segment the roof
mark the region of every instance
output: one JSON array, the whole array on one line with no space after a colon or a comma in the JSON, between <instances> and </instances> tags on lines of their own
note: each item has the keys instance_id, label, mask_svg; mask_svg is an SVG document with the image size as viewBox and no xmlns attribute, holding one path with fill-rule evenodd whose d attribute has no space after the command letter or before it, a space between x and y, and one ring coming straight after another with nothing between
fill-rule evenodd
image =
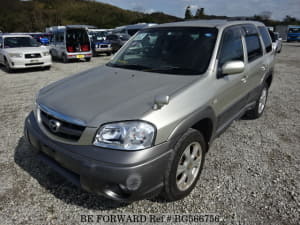
<instances>
[{"instance_id":1,"label":"roof","mask_svg":"<svg viewBox=\"0 0 300 225\"><path fill-rule=\"evenodd\" d=\"M263 23L257 21L241 20L232 21L226 20L191 20L189 21L177 22L171 23L167 23L155 26L154 25L155 28L162 27L212 27L210 28L216 27L220 28L229 26L241 24L245 24L264 25Z\"/></svg>"},{"instance_id":2,"label":"roof","mask_svg":"<svg viewBox=\"0 0 300 225\"><path fill-rule=\"evenodd\" d=\"M1 32L0 36L3 37L30 37L31 39L31 36L27 34L10 34L4 33L2 34Z\"/></svg>"}]
</instances>

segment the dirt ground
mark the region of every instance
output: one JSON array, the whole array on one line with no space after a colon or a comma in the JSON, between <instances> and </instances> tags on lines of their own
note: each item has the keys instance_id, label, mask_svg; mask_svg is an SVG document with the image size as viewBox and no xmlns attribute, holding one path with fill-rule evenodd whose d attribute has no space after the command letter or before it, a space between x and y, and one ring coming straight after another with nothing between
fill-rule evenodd
<instances>
[{"instance_id":1,"label":"dirt ground","mask_svg":"<svg viewBox=\"0 0 300 225\"><path fill-rule=\"evenodd\" d=\"M0 221L0 225L58 224L56 225L80 224L80 216L88 214L119 213L218 213L222 219L222 224L266 224L294 225L299 224L300 218L300 43L285 43L282 52L276 56L276 63L274 81L269 93L267 108L263 116L257 120L240 120L235 122L220 138L216 139L206 158L204 169L195 190L186 198L180 201L168 203L155 199L149 199L128 204L115 202L86 192L77 188L58 175L35 158L31 148L25 141L23 135L23 125L25 118L32 109L35 96L38 90L48 84L81 71L103 64L108 61L110 57L101 57L93 58L91 62L80 62L65 64L55 61L50 71L45 71L37 69L9 74L0 69Z\"/></svg>"}]
</instances>

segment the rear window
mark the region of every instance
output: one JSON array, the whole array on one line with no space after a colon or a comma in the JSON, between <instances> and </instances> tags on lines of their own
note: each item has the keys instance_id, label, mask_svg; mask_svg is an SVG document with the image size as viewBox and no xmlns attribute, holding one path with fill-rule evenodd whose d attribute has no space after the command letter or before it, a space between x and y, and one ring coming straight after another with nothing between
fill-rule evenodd
<instances>
[{"instance_id":1,"label":"rear window","mask_svg":"<svg viewBox=\"0 0 300 225\"><path fill-rule=\"evenodd\" d=\"M255 60L261 56L263 55L263 54L259 38L258 34L253 34L245 37L246 41L247 51L248 58L248 62L251 62Z\"/></svg>"},{"instance_id":2,"label":"rear window","mask_svg":"<svg viewBox=\"0 0 300 225\"><path fill-rule=\"evenodd\" d=\"M265 47L266 52L271 52L272 50L272 42L268 31L266 27L259 27L259 31L262 37Z\"/></svg>"},{"instance_id":3,"label":"rear window","mask_svg":"<svg viewBox=\"0 0 300 225\"><path fill-rule=\"evenodd\" d=\"M258 35L256 27L253 25L245 25L243 27L245 34L245 38L247 50L248 62L251 62L257 59L261 56L263 55L262 47L261 44L260 39Z\"/></svg>"},{"instance_id":4,"label":"rear window","mask_svg":"<svg viewBox=\"0 0 300 225\"><path fill-rule=\"evenodd\" d=\"M89 38L86 30L82 29L68 29L67 31L66 38L67 44L73 45L74 44L89 44Z\"/></svg>"}]
</instances>

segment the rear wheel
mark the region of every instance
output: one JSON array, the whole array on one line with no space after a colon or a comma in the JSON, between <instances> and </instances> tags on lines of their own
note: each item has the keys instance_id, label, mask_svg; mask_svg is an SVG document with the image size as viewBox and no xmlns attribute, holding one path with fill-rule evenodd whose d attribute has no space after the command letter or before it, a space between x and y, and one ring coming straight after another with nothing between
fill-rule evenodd
<instances>
[{"instance_id":1,"label":"rear wheel","mask_svg":"<svg viewBox=\"0 0 300 225\"><path fill-rule=\"evenodd\" d=\"M259 97L257 100L255 105L254 108L246 112L245 117L248 119L256 119L260 117L263 113L265 109L267 101L268 93L268 86L265 82L264 84Z\"/></svg>"},{"instance_id":2,"label":"rear wheel","mask_svg":"<svg viewBox=\"0 0 300 225\"><path fill-rule=\"evenodd\" d=\"M63 54L62 57L63 64L64 63L68 63L69 61L69 60L66 55L67 54Z\"/></svg>"},{"instance_id":3,"label":"rear wheel","mask_svg":"<svg viewBox=\"0 0 300 225\"><path fill-rule=\"evenodd\" d=\"M86 58L86 61L89 62L91 61L91 58Z\"/></svg>"},{"instance_id":4,"label":"rear wheel","mask_svg":"<svg viewBox=\"0 0 300 225\"><path fill-rule=\"evenodd\" d=\"M199 178L201 171L203 167L205 155L207 149L207 145L202 134L194 129L189 129L179 140L175 146L174 150L174 154L170 162L169 168L164 178L164 189L161 194L163 198L169 201L173 201L181 199L187 196L194 188Z\"/></svg>"}]
</instances>

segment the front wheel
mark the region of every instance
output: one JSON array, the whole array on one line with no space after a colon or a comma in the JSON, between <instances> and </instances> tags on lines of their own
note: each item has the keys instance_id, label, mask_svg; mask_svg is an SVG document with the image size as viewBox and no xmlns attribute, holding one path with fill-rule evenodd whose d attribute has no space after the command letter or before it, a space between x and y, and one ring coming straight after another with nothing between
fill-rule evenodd
<instances>
[{"instance_id":1,"label":"front wheel","mask_svg":"<svg viewBox=\"0 0 300 225\"><path fill-rule=\"evenodd\" d=\"M12 72L12 68L11 68L7 59L5 59L5 70L7 73L11 73Z\"/></svg>"},{"instance_id":2,"label":"front wheel","mask_svg":"<svg viewBox=\"0 0 300 225\"><path fill-rule=\"evenodd\" d=\"M189 129L179 140L175 146L174 150L174 154L170 162L169 168L164 178L164 189L161 194L163 198L169 201L173 201L181 199L187 196L194 188L199 178L204 162L205 154L207 150L207 145L202 134L194 129Z\"/></svg>"}]
</instances>

